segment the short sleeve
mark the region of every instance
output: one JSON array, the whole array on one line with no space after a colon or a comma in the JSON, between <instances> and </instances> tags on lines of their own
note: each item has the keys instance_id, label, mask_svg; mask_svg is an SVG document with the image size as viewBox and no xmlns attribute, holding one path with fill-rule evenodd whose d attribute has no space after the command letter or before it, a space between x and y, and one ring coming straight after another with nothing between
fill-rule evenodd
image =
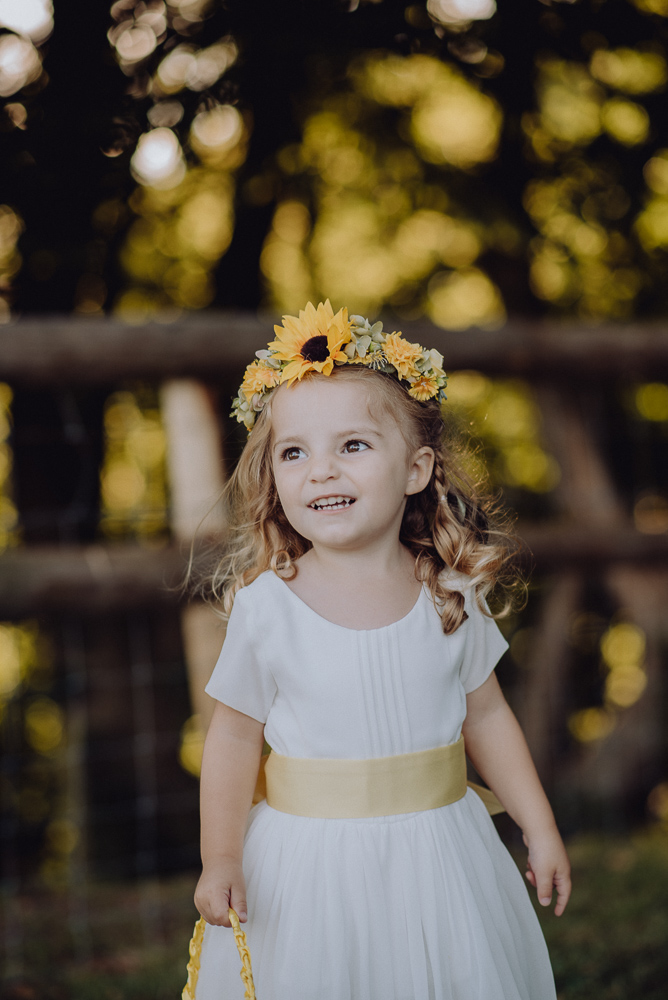
<instances>
[{"instance_id":1,"label":"short sleeve","mask_svg":"<svg viewBox=\"0 0 668 1000\"><path fill-rule=\"evenodd\" d=\"M483 614L474 595L467 591L465 607L469 618L460 628L465 631L465 639L463 655L460 671L460 677L465 693L468 694L477 689L488 679L502 655L508 648L508 644L499 629L495 620Z\"/></svg>"},{"instance_id":2,"label":"short sleeve","mask_svg":"<svg viewBox=\"0 0 668 1000\"><path fill-rule=\"evenodd\" d=\"M243 589L236 595L228 624L224 644L209 681L205 689L210 696L236 710L251 717L264 724L278 689L271 673L265 666L260 655L258 630L261 620L258 608L254 609L252 595Z\"/></svg>"}]
</instances>

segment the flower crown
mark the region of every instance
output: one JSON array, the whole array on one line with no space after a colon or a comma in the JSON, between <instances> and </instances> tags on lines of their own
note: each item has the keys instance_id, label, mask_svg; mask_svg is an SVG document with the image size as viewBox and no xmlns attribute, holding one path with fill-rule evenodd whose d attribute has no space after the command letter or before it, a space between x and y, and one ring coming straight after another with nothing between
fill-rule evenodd
<instances>
[{"instance_id":1,"label":"flower crown","mask_svg":"<svg viewBox=\"0 0 668 1000\"><path fill-rule=\"evenodd\" d=\"M275 388L284 383L292 384L312 370L329 376L335 365L358 364L395 377L404 384L410 396L421 402L433 399L443 400L447 378L443 370L443 356L436 349L426 350L420 345L406 341L400 332L384 333L381 321L370 325L369 320L356 315L349 318L345 307L335 314L327 299L315 308L310 301L297 317L284 316L282 326L275 326L276 339L268 344L268 349L256 351L256 360L247 366L238 396L233 401L232 416L251 430L258 414Z\"/></svg>"}]
</instances>

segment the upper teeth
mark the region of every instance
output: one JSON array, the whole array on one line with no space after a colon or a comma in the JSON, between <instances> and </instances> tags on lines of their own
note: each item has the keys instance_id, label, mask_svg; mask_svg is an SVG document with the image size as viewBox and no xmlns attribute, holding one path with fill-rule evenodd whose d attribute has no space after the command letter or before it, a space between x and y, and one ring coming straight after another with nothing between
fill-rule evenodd
<instances>
[{"instance_id":1,"label":"upper teeth","mask_svg":"<svg viewBox=\"0 0 668 1000\"><path fill-rule=\"evenodd\" d=\"M347 505L353 502L352 498L340 496L323 498L314 501L310 506L314 508L331 507L337 506L343 504Z\"/></svg>"}]
</instances>

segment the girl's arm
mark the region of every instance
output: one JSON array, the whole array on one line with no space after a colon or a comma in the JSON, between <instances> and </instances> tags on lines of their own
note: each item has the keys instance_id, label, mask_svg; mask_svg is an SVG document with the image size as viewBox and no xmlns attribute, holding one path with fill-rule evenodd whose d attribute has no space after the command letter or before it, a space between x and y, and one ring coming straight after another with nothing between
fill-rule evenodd
<instances>
[{"instance_id":1,"label":"girl's arm","mask_svg":"<svg viewBox=\"0 0 668 1000\"><path fill-rule=\"evenodd\" d=\"M524 841L529 849L527 879L536 888L540 904L547 907L551 903L553 888L557 889L556 915L562 915L569 898L571 889L569 861L550 806L541 784L520 726L502 694L496 677L493 673L485 683L467 696L467 716L462 728L467 754L476 769L523 831Z\"/></svg>"},{"instance_id":2,"label":"girl's arm","mask_svg":"<svg viewBox=\"0 0 668 1000\"><path fill-rule=\"evenodd\" d=\"M242 867L243 843L248 814L251 806L264 740L263 724L217 701L204 746L200 792L201 814L201 850L203 869L195 894L195 905L208 923L230 927L228 908L233 907L242 922L247 920L246 890Z\"/></svg>"}]
</instances>

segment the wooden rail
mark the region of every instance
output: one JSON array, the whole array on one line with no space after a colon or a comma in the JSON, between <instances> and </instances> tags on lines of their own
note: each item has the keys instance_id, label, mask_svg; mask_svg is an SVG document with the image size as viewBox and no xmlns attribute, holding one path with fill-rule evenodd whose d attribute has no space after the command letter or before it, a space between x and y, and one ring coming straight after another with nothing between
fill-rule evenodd
<instances>
[{"instance_id":1,"label":"wooden rail","mask_svg":"<svg viewBox=\"0 0 668 1000\"><path fill-rule=\"evenodd\" d=\"M0 618L11 619L33 615L76 610L78 615L178 604L184 597L179 587L186 567L187 549L174 546L152 551L133 544L81 546L37 546L9 549L0 558ZM519 557L527 569L556 572L566 568L586 568L615 562L652 565L666 564L668 557L668 535L644 535L631 529L594 531L574 525L544 526L523 525L520 532L524 547Z\"/></svg>"},{"instance_id":2,"label":"wooden rail","mask_svg":"<svg viewBox=\"0 0 668 1000\"><path fill-rule=\"evenodd\" d=\"M152 322L136 327L112 318L95 320L61 316L28 317L0 328L0 379L12 383L44 384L112 383L122 379L192 377L210 381L238 372L251 360L255 350L267 345L275 317L258 318L250 314L206 312L187 315L168 323ZM443 353L447 370L474 368L493 375L552 380L585 381L668 377L668 324L587 326L540 321L512 320L496 331L445 331L424 320L399 324L407 338L439 349Z\"/></svg>"}]
</instances>

